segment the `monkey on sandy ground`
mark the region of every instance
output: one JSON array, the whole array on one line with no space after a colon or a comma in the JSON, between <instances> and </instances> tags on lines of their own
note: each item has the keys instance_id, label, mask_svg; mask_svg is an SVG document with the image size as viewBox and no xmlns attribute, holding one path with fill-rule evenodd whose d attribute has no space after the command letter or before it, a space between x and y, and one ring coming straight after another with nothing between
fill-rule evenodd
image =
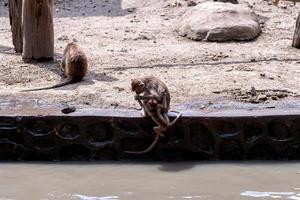
<instances>
[{"instance_id":1,"label":"monkey on sandy ground","mask_svg":"<svg viewBox=\"0 0 300 200\"><path fill-rule=\"evenodd\" d=\"M88 67L88 61L86 55L76 42L70 42L66 47L64 51L63 56L61 63L61 67L65 74L68 79L67 81L51 86L47 87L33 89L23 90L21 91L35 91L48 89L52 89L60 87L74 83L82 81L83 77L86 75Z\"/></svg>"},{"instance_id":2,"label":"monkey on sandy ground","mask_svg":"<svg viewBox=\"0 0 300 200\"><path fill-rule=\"evenodd\" d=\"M142 151L124 151L127 153L139 154L143 154L148 152L152 150L158 142L160 137L164 137L163 132L167 130L168 128L172 126L178 121L182 114L179 112L175 112L179 114L171 123L167 114L170 108L170 94L168 89L166 85L162 81L155 77L150 76L138 79L132 79L131 81L132 91L136 92L135 98L139 103L142 108L142 115L146 117L149 116L153 119L152 120L158 125L152 129L156 132L156 137L152 143L146 150Z\"/></svg>"}]
</instances>

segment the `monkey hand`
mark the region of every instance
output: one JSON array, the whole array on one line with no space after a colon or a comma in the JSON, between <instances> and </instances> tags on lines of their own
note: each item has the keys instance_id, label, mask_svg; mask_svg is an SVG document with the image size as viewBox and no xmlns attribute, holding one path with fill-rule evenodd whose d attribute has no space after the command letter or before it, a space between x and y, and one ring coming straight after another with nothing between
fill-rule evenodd
<instances>
[{"instance_id":1,"label":"monkey hand","mask_svg":"<svg viewBox=\"0 0 300 200\"><path fill-rule=\"evenodd\" d=\"M136 100L140 100L140 96L139 95L135 95L134 98Z\"/></svg>"}]
</instances>

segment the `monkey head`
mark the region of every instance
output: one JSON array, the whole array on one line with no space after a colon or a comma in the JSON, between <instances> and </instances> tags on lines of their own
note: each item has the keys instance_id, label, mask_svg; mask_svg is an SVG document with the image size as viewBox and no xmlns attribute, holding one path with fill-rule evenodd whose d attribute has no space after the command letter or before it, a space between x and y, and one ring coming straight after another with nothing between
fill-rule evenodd
<instances>
[{"instance_id":1,"label":"monkey head","mask_svg":"<svg viewBox=\"0 0 300 200\"><path fill-rule=\"evenodd\" d=\"M136 92L136 94L140 94L144 92L144 88L145 84L139 79L132 79L131 82L132 91Z\"/></svg>"}]
</instances>

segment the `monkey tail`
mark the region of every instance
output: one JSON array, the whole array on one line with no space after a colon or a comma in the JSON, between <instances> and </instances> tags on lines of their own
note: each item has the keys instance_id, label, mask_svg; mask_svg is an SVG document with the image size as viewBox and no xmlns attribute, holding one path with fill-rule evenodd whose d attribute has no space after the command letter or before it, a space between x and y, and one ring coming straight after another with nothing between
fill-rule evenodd
<instances>
[{"instance_id":1,"label":"monkey tail","mask_svg":"<svg viewBox=\"0 0 300 200\"><path fill-rule=\"evenodd\" d=\"M178 111L172 111L172 110L169 112L177 113L177 115L175 119L171 122L169 127L173 126L180 118L182 115L182 113Z\"/></svg>"},{"instance_id":2,"label":"monkey tail","mask_svg":"<svg viewBox=\"0 0 300 200\"><path fill-rule=\"evenodd\" d=\"M156 134L156 136L154 140L150 146L146 149L142 151L124 151L125 153L130 154L144 154L149 152L155 147L159 140L160 136L159 134Z\"/></svg>"},{"instance_id":3,"label":"monkey tail","mask_svg":"<svg viewBox=\"0 0 300 200\"><path fill-rule=\"evenodd\" d=\"M37 91L42 90L52 89L60 87L71 84L77 82L73 80L70 80L60 83L57 84L52 86L40 88L30 89L25 90L21 90L21 92Z\"/></svg>"}]
</instances>

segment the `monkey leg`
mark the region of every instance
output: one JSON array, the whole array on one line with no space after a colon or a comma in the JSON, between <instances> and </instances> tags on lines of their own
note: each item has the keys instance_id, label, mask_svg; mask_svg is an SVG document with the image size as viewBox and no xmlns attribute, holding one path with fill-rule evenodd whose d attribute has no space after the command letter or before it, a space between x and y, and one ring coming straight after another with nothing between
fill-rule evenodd
<instances>
[{"instance_id":1,"label":"monkey leg","mask_svg":"<svg viewBox=\"0 0 300 200\"><path fill-rule=\"evenodd\" d=\"M160 126L164 126L164 127L168 128L169 124L167 119L166 121L166 118L162 115L165 115L161 113L161 109L158 108L156 111L156 115L158 118L160 122L158 125Z\"/></svg>"},{"instance_id":2,"label":"monkey leg","mask_svg":"<svg viewBox=\"0 0 300 200\"><path fill-rule=\"evenodd\" d=\"M163 137L163 132L167 130L168 126L168 125L165 120L161 115L160 111L158 112L149 112L150 115L152 119L158 126L155 126L153 129L156 133Z\"/></svg>"},{"instance_id":3,"label":"monkey leg","mask_svg":"<svg viewBox=\"0 0 300 200\"><path fill-rule=\"evenodd\" d=\"M149 117L149 113L148 115L147 110L146 112L144 108L143 107L140 113L142 117Z\"/></svg>"},{"instance_id":4,"label":"monkey leg","mask_svg":"<svg viewBox=\"0 0 300 200\"><path fill-rule=\"evenodd\" d=\"M170 127L170 121L168 115L165 113L163 113L163 116L165 120L168 124Z\"/></svg>"},{"instance_id":5,"label":"monkey leg","mask_svg":"<svg viewBox=\"0 0 300 200\"><path fill-rule=\"evenodd\" d=\"M163 137L164 136L163 133L164 132L168 129L169 125L169 119L162 115L161 110L158 108L155 114L151 112L152 116L153 121L159 126L157 126L152 129L158 134Z\"/></svg>"}]
</instances>

